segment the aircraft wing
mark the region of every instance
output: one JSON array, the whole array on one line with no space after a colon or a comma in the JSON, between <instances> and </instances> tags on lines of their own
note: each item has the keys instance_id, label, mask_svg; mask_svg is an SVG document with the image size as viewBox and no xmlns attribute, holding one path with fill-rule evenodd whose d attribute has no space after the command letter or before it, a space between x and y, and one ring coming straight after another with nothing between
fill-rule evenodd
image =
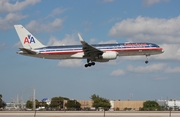
<instances>
[{"instance_id":1,"label":"aircraft wing","mask_svg":"<svg viewBox=\"0 0 180 117\"><path fill-rule=\"evenodd\" d=\"M38 53L29 49L23 48L18 48L25 53L30 54L36 54Z\"/></svg>"},{"instance_id":2,"label":"aircraft wing","mask_svg":"<svg viewBox=\"0 0 180 117\"><path fill-rule=\"evenodd\" d=\"M84 57L87 58L93 58L98 57L98 56L103 54L104 52L96 48L95 48L87 43L88 42L85 42L80 34L78 33L79 38L82 44L83 48L82 48L84 52Z\"/></svg>"}]
</instances>

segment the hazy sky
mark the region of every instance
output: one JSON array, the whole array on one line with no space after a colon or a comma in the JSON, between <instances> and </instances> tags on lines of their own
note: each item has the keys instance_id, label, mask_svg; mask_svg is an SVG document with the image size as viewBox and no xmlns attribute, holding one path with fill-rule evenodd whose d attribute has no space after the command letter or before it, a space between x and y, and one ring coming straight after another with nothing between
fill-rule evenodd
<instances>
[{"instance_id":1,"label":"hazy sky","mask_svg":"<svg viewBox=\"0 0 180 117\"><path fill-rule=\"evenodd\" d=\"M32 87L35 87L36 91L36 98L40 100L45 97L50 98L58 96L63 96L71 99L84 100L88 100L92 94L97 94L105 98L113 100L119 99L124 100L130 99L135 100L140 100L169 99L180 99L179 87L180 85L180 14L180 0L52 0L0 0L0 87L0 92L3 96L4 101L9 102L18 95L26 101L32 94ZM16 53L21 45L13 25L21 24L25 27L37 38L44 44L47 45L80 44L77 34L79 31L85 40L90 44L99 43L132 42L148 42L155 43L163 47L165 53L149 57L149 63L145 65L146 56L136 57L121 57L108 63L98 63L93 67L84 68L85 60L48 60L23 56Z\"/></svg>"}]
</instances>

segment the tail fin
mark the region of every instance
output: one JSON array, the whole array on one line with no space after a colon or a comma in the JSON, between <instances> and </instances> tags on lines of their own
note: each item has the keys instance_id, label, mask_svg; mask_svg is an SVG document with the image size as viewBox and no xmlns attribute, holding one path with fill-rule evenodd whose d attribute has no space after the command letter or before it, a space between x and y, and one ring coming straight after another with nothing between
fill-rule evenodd
<instances>
[{"instance_id":1,"label":"tail fin","mask_svg":"<svg viewBox=\"0 0 180 117\"><path fill-rule=\"evenodd\" d=\"M24 48L31 49L36 48L45 47L42 43L37 40L34 36L21 25L14 25L15 29L17 33Z\"/></svg>"}]
</instances>

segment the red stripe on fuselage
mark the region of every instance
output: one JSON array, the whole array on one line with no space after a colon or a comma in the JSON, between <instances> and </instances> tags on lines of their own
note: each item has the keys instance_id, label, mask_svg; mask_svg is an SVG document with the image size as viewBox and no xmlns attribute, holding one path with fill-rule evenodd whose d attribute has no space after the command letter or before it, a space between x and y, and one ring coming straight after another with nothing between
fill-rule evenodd
<instances>
[{"instance_id":1,"label":"red stripe on fuselage","mask_svg":"<svg viewBox=\"0 0 180 117\"><path fill-rule=\"evenodd\" d=\"M82 50L80 51L63 51L51 52L43 52L40 54L75 54L80 52L84 52Z\"/></svg>"}]
</instances>

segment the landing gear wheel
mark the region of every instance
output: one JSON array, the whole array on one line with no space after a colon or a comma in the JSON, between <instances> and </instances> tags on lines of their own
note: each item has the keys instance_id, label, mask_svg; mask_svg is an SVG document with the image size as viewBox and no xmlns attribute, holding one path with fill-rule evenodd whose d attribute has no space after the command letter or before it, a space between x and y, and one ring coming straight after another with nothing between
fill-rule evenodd
<instances>
[{"instance_id":1,"label":"landing gear wheel","mask_svg":"<svg viewBox=\"0 0 180 117\"><path fill-rule=\"evenodd\" d=\"M90 64L94 66L95 64L95 62L93 62Z\"/></svg>"},{"instance_id":2,"label":"landing gear wheel","mask_svg":"<svg viewBox=\"0 0 180 117\"><path fill-rule=\"evenodd\" d=\"M145 63L148 64L148 55L146 55L146 59Z\"/></svg>"},{"instance_id":3,"label":"landing gear wheel","mask_svg":"<svg viewBox=\"0 0 180 117\"><path fill-rule=\"evenodd\" d=\"M148 64L148 61L145 61L146 64Z\"/></svg>"},{"instance_id":4,"label":"landing gear wheel","mask_svg":"<svg viewBox=\"0 0 180 117\"><path fill-rule=\"evenodd\" d=\"M89 59L87 59L87 64L83 65L86 67L90 67L95 65L95 62L93 62ZM91 61L91 62L90 63L90 61Z\"/></svg>"},{"instance_id":5,"label":"landing gear wheel","mask_svg":"<svg viewBox=\"0 0 180 117\"><path fill-rule=\"evenodd\" d=\"M83 65L86 67L88 67L88 64Z\"/></svg>"}]
</instances>

